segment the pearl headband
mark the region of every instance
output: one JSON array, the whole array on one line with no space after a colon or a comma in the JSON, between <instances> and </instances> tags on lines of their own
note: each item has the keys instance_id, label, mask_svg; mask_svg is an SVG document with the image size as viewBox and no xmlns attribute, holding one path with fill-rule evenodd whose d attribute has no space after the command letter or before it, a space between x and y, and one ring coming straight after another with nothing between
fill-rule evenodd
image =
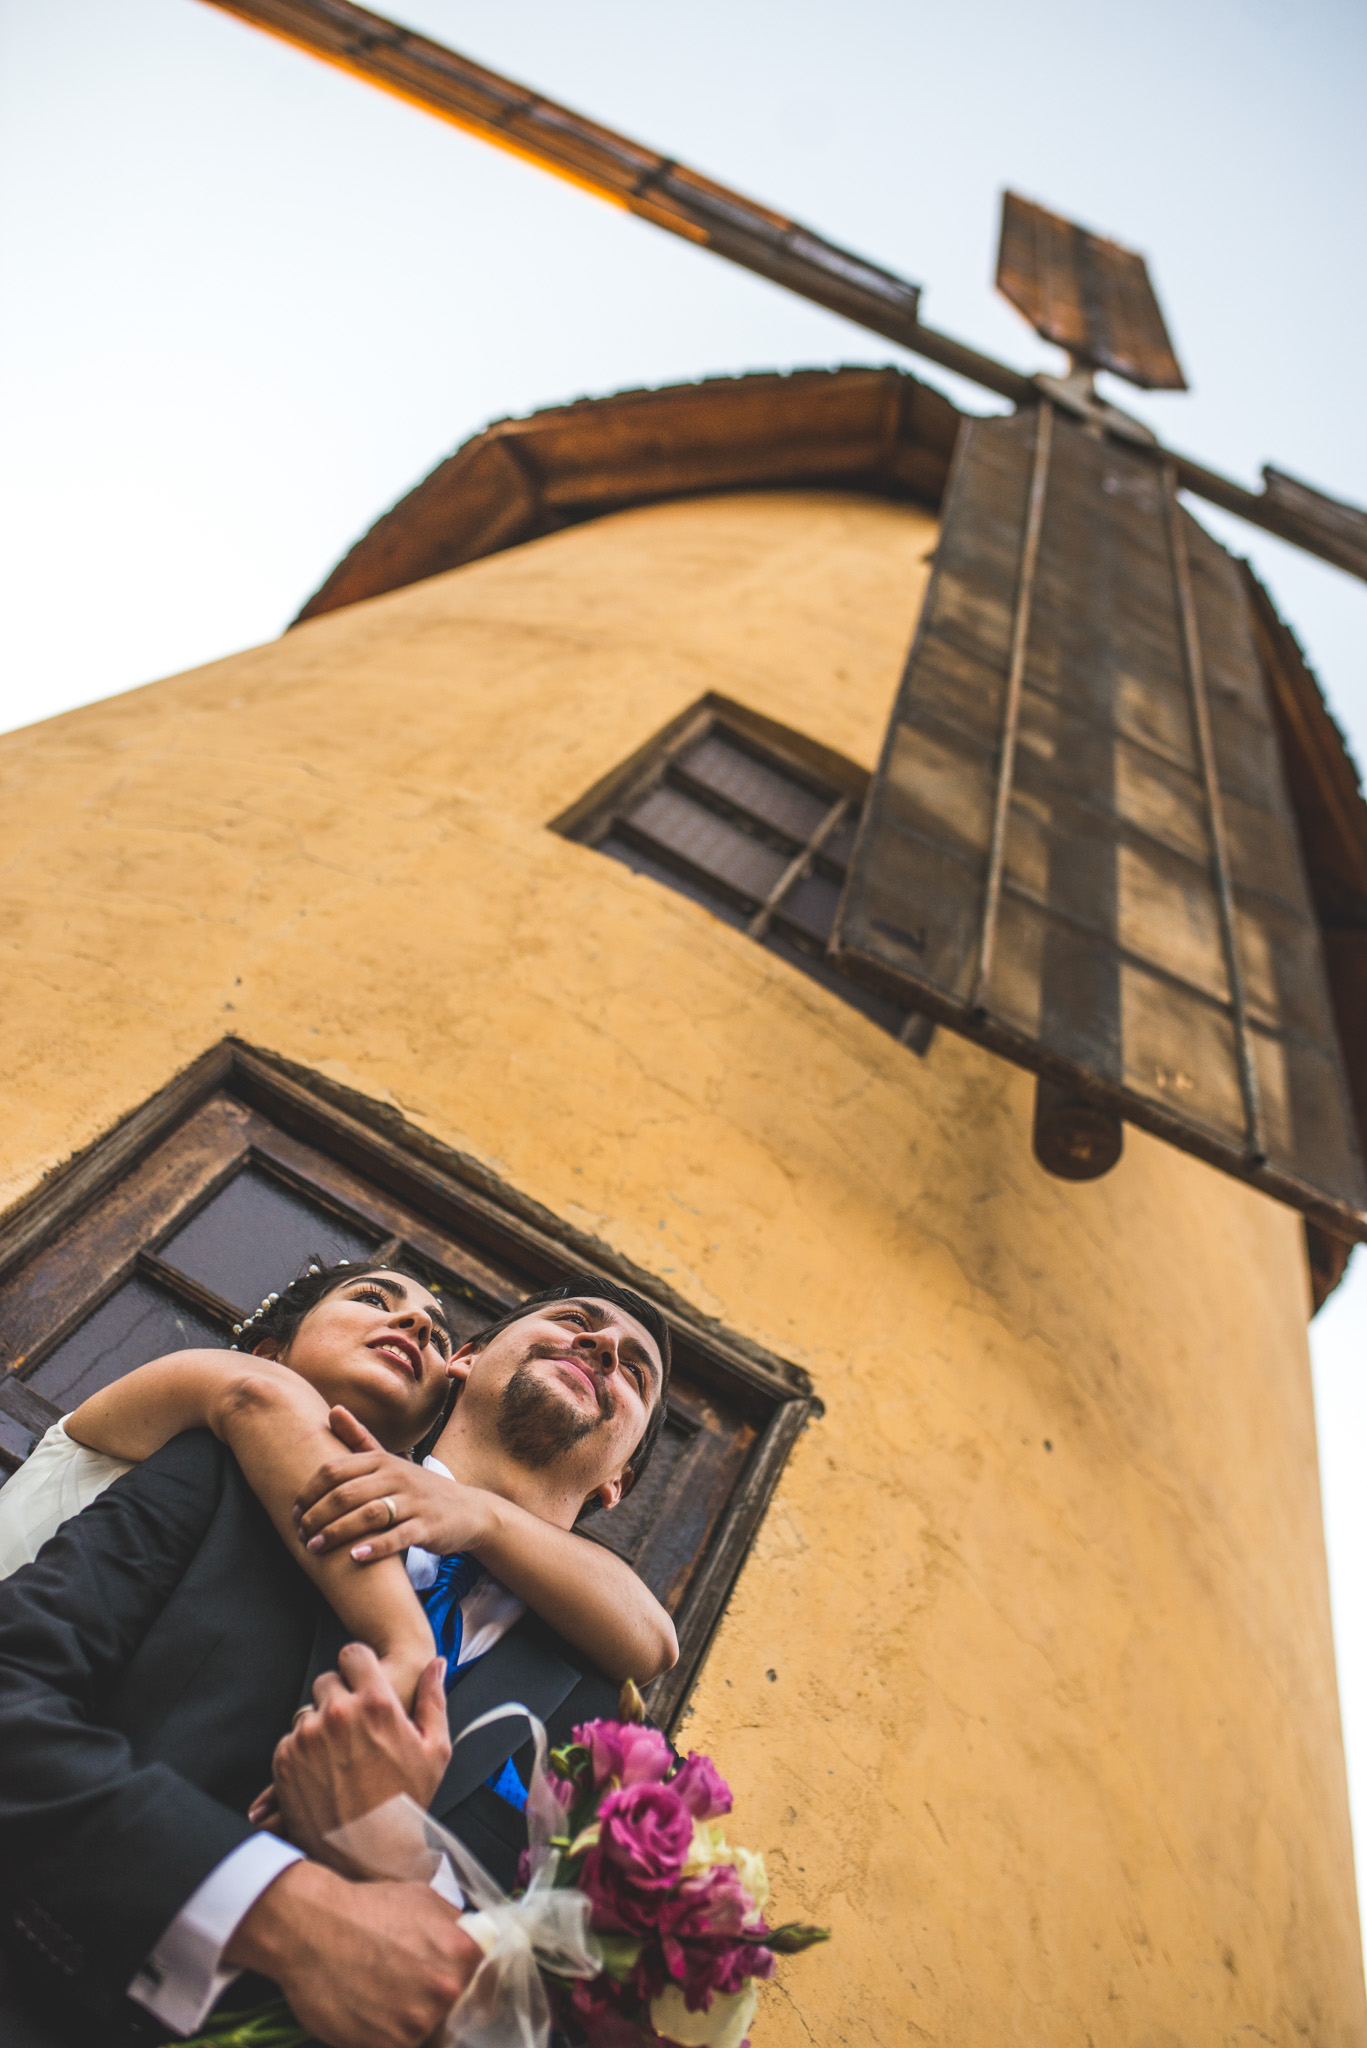
<instances>
[{"instance_id":1,"label":"pearl headband","mask_svg":"<svg viewBox=\"0 0 1367 2048\"><path fill-rule=\"evenodd\" d=\"M234 1339L243 1336L271 1310L281 1299L280 1292L273 1292L263 1297L258 1307L242 1322L233 1326ZM322 1272L323 1268L315 1263L311 1263L305 1275L300 1277L307 1279ZM287 1295L295 1285L299 1284L297 1280L288 1283L283 1293ZM339 1267L349 1267L350 1260L341 1259L336 1262ZM240 1348L236 1342L228 1348L236 1351Z\"/></svg>"}]
</instances>

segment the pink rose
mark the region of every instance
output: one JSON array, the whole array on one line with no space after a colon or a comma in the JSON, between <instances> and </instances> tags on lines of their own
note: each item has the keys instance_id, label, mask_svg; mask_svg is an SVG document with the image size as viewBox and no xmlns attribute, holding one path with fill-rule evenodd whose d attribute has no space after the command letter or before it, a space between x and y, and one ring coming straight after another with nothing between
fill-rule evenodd
<instances>
[{"instance_id":1,"label":"pink rose","mask_svg":"<svg viewBox=\"0 0 1367 2048\"><path fill-rule=\"evenodd\" d=\"M642 1724L598 1720L573 1729L573 1740L589 1749L595 1785L600 1788L615 1780L619 1786L662 1782L673 1760L670 1746L659 1730Z\"/></svg>"},{"instance_id":2,"label":"pink rose","mask_svg":"<svg viewBox=\"0 0 1367 2048\"><path fill-rule=\"evenodd\" d=\"M773 1975L775 1965L772 1953L760 1945L717 1940L687 1950L684 1972L679 1980L686 2006L693 2011L707 2009L714 1995L735 1995L751 1978L767 1978Z\"/></svg>"},{"instance_id":3,"label":"pink rose","mask_svg":"<svg viewBox=\"0 0 1367 2048\"><path fill-rule=\"evenodd\" d=\"M692 1841L693 1821L690 1811L669 1787L656 1783L635 1783L607 1793L598 1805L599 1851L604 1858L616 1866L633 1886L645 1891L667 1890L679 1877Z\"/></svg>"},{"instance_id":4,"label":"pink rose","mask_svg":"<svg viewBox=\"0 0 1367 2048\"><path fill-rule=\"evenodd\" d=\"M585 1857L576 1882L591 1902L591 1926L602 1932L621 1932L648 1937L653 1935L660 1895L637 1890L628 1880L622 1870L605 1856L601 1848L594 1848Z\"/></svg>"},{"instance_id":5,"label":"pink rose","mask_svg":"<svg viewBox=\"0 0 1367 2048\"><path fill-rule=\"evenodd\" d=\"M731 1811L733 1803L731 1791L711 1760L698 1752L691 1752L669 1783L670 1787L689 1809L695 1818L704 1821L719 1817Z\"/></svg>"},{"instance_id":6,"label":"pink rose","mask_svg":"<svg viewBox=\"0 0 1367 2048\"><path fill-rule=\"evenodd\" d=\"M714 1993L735 1993L749 1977L767 1977L773 1974L774 1957L762 1944L767 1931L733 1866L717 1865L700 1878L688 1881L660 1904L657 1923L663 1958L670 1975L683 1987L686 2004L693 2010L707 2007Z\"/></svg>"},{"instance_id":7,"label":"pink rose","mask_svg":"<svg viewBox=\"0 0 1367 2048\"><path fill-rule=\"evenodd\" d=\"M647 1941L630 1978L630 1984L645 2004L664 1990L671 1981L658 1941Z\"/></svg>"},{"instance_id":8,"label":"pink rose","mask_svg":"<svg viewBox=\"0 0 1367 2048\"><path fill-rule=\"evenodd\" d=\"M623 2015L617 2002L622 1995L609 1980L602 1977L590 1981L576 1980L569 1994L569 2003L592 2048L643 2048L643 2034L640 2026Z\"/></svg>"},{"instance_id":9,"label":"pink rose","mask_svg":"<svg viewBox=\"0 0 1367 2048\"><path fill-rule=\"evenodd\" d=\"M741 1884L734 1865L717 1864L698 1877L690 1878L659 1906L657 1922L663 1939L690 1939L713 1935L739 1935L754 1914L753 1902Z\"/></svg>"}]
</instances>

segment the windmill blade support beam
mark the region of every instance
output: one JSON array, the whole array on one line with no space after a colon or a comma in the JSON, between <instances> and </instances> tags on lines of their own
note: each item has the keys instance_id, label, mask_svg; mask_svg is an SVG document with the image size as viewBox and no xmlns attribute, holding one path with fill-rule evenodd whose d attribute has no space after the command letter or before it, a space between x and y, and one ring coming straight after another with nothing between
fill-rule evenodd
<instances>
[{"instance_id":1,"label":"windmill blade support beam","mask_svg":"<svg viewBox=\"0 0 1367 2048\"><path fill-rule=\"evenodd\" d=\"M209 0L231 13L657 225L900 342L917 329L918 286L828 241L814 231L451 50L347 0Z\"/></svg>"},{"instance_id":2,"label":"windmill blade support beam","mask_svg":"<svg viewBox=\"0 0 1367 2048\"><path fill-rule=\"evenodd\" d=\"M920 287L829 241L801 224L350 0L206 0L216 7L699 246L705 248L1018 405L1038 403L1042 386L1032 378L920 322ZM1153 455L1174 465L1179 486L1367 581L1367 516L1334 505L1332 516L1316 516L1312 492L1288 504L1286 492L1256 494L1186 458L1150 443ZM1098 406L1099 424L1129 440L1147 441L1143 428L1126 432Z\"/></svg>"},{"instance_id":3,"label":"windmill blade support beam","mask_svg":"<svg viewBox=\"0 0 1367 2048\"><path fill-rule=\"evenodd\" d=\"M1172 454L1179 485L1199 497L1367 582L1367 515L1322 497L1320 503L1334 507L1332 519L1289 506L1273 490L1253 493L1180 454ZM1313 495L1302 488L1305 497Z\"/></svg>"}]
</instances>

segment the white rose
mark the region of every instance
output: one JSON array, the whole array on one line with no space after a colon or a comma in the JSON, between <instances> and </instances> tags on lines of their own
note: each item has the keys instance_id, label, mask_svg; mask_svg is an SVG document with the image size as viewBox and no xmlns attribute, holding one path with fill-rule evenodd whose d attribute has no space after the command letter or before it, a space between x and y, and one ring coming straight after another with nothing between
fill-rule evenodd
<instances>
[{"instance_id":1,"label":"white rose","mask_svg":"<svg viewBox=\"0 0 1367 2048\"><path fill-rule=\"evenodd\" d=\"M770 1887L766 1868L762 1854L743 1848L737 1848L730 1853L742 1885L753 1900L757 1910L763 1912L770 1895Z\"/></svg>"},{"instance_id":2,"label":"white rose","mask_svg":"<svg viewBox=\"0 0 1367 2048\"><path fill-rule=\"evenodd\" d=\"M683 2048L738 2048L747 2035L758 2003L755 1983L751 1978L737 1994L714 1994L710 2007L704 2011L689 2011L681 1988L672 1983L650 2003L650 2018L655 2030Z\"/></svg>"},{"instance_id":3,"label":"white rose","mask_svg":"<svg viewBox=\"0 0 1367 2048\"><path fill-rule=\"evenodd\" d=\"M723 1825L718 1821L705 1822L694 1819L691 1845L681 1874L686 1878L696 1876L715 1865L732 1861L733 1853L725 1839Z\"/></svg>"}]
</instances>

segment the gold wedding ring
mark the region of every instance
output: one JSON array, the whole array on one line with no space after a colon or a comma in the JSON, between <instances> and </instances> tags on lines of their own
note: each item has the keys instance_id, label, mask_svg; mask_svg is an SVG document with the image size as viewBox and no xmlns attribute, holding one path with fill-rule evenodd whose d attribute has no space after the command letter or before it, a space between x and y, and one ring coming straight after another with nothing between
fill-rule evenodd
<instances>
[{"instance_id":1,"label":"gold wedding ring","mask_svg":"<svg viewBox=\"0 0 1367 2048\"><path fill-rule=\"evenodd\" d=\"M398 1520L397 1504L392 1496L383 1496L382 1503L388 1510L389 1518L385 1528L392 1528Z\"/></svg>"}]
</instances>

